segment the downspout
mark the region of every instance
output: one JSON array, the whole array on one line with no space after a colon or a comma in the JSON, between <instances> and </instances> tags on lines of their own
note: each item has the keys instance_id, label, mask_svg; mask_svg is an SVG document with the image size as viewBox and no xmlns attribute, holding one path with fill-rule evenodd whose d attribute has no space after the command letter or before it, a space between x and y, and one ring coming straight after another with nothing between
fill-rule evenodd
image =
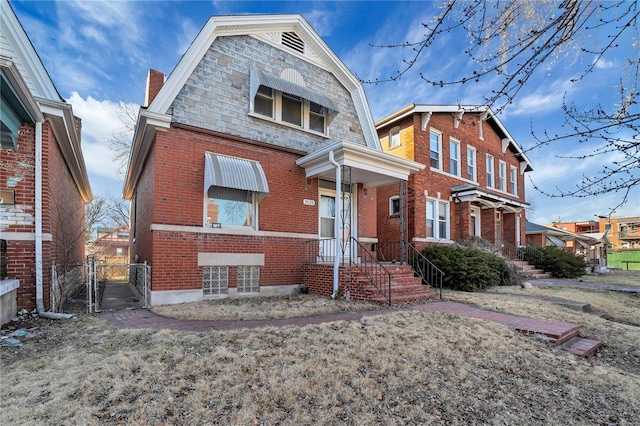
<instances>
[{"instance_id":1,"label":"downspout","mask_svg":"<svg viewBox=\"0 0 640 426\"><path fill-rule=\"evenodd\" d=\"M35 247L36 287L36 305L39 317L54 319L68 319L73 317L73 314L68 314L49 312L45 311L43 299L43 250L42 243L43 239L42 224L42 131L43 121L36 121L35 126L35 148L36 152L35 159Z\"/></svg>"},{"instance_id":2,"label":"downspout","mask_svg":"<svg viewBox=\"0 0 640 426\"><path fill-rule=\"evenodd\" d=\"M342 191L341 190L342 185L341 178L341 168L334 158L334 151L329 151L329 161L336 169L336 191L335 214L335 248L333 278L333 292L330 298L335 299L337 295L339 287L339 266L340 260L338 256L340 251L340 228L341 208Z\"/></svg>"}]
</instances>

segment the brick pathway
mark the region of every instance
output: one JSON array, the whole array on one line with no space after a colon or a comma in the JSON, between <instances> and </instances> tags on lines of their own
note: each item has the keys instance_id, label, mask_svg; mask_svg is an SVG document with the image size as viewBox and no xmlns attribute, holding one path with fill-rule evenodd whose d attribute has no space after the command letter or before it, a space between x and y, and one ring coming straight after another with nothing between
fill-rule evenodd
<instances>
[{"instance_id":1,"label":"brick pathway","mask_svg":"<svg viewBox=\"0 0 640 426\"><path fill-rule=\"evenodd\" d=\"M120 328L135 328L166 329L186 331L230 330L234 329L285 326L292 325L301 326L336 321L349 321L358 320L366 316L384 315L398 310L383 310L348 312L342 312L316 316L284 319L253 320L247 321L225 321L181 320L159 316L148 310L136 309L111 312L103 312L101 317ZM453 302L429 302L424 304L414 305L407 309L426 311L439 311L467 317L478 318L506 325L527 334L544 335L557 339L570 333L576 333L580 326L573 324L548 321L494 312L487 311L465 304Z\"/></svg>"}]
</instances>

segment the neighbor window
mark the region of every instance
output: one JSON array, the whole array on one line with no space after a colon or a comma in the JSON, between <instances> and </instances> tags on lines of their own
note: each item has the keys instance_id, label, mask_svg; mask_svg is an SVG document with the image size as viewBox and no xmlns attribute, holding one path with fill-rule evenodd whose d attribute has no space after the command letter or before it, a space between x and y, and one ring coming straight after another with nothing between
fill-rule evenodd
<instances>
[{"instance_id":1,"label":"neighbor window","mask_svg":"<svg viewBox=\"0 0 640 426\"><path fill-rule=\"evenodd\" d=\"M392 129L389 133L389 148L392 148L400 146L400 131L398 127Z\"/></svg>"},{"instance_id":2,"label":"neighbor window","mask_svg":"<svg viewBox=\"0 0 640 426\"><path fill-rule=\"evenodd\" d=\"M492 188L495 186L494 175L494 157L490 155L486 155L486 185L488 188Z\"/></svg>"},{"instance_id":3,"label":"neighbor window","mask_svg":"<svg viewBox=\"0 0 640 426\"><path fill-rule=\"evenodd\" d=\"M222 225L255 227L257 212L257 206L255 194L251 191L212 186L208 193L206 217L207 219L207 225L217 224Z\"/></svg>"},{"instance_id":4,"label":"neighbor window","mask_svg":"<svg viewBox=\"0 0 640 426\"><path fill-rule=\"evenodd\" d=\"M499 190L504 191L506 191L506 172L507 168L506 167L506 163L503 161L499 161L499 169L498 182L498 186Z\"/></svg>"},{"instance_id":5,"label":"neighbor window","mask_svg":"<svg viewBox=\"0 0 640 426\"><path fill-rule=\"evenodd\" d=\"M203 295L228 295L228 266L209 266L203 268Z\"/></svg>"},{"instance_id":6,"label":"neighbor window","mask_svg":"<svg viewBox=\"0 0 640 426\"><path fill-rule=\"evenodd\" d=\"M474 181L477 181L476 162L476 150L472 147L467 147L467 179Z\"/></svg>"},{"instance_id":7,"label":"neighbor window","mask_svg":"<svg viewBox=\"0 0 640 426\"><path fill-rule=\"evenodd\" d=\"M511 166L510 171L510 190L509 192L514 195L518 195L517 190L517 176L518 172L517 167Z\"/></svg>"},{"instance_id":8,"label":"neighbor window","mask_svg":"<svg viewBox=\"0 0 640 426\"><path fill-rule=\"evenodd\" d=\"M256 113L273 118L273 107L274 103L273 94L273 90L265 86L260 86L256 95L254 103L254 109Z\"/></svg>"},{"instance_id":9,"label":"neighbor window","mask_svg":"<svg viewBox=\"0 0 640 426\"><path fill-rule=\"evenodd\" d=\"M452 138L451 137L450 144L450 173L459 177L460 173L460 142Z\"/></svg>"},{"instance_id":10,"label":"neighbor window","mask_svg":"<svg viewBox=\"0 0 640 426\"><path fill-rule=\"evenodd\" d=\"M449 239L450 217L449 203L440 200L432 199L428 199L426 203L426 237L442 239Z\"/></svg>"},{"instance_id":11,"label":"neighbor window","mask_svg":"<svg viewBox=\"0 0 640 426\"><path fill-rule=\"evenodd\" d=\"M442 134L436 131L431 130L430 135L430 167L433 169L442 169L441 161L442 141Z\"/></svg>"},{"instance_id":12,"label":"neighbor window","mask_svg":"<svg viewBox=\"0 0 640 426\"><path fill-rule=\"evenodd\" d=\"M400 197L398 196L394 196L389 198L389 215L396 215L400 214Z\"/></svg>"},{"instance_id":13,"label":"neighbor window","mask_svg":"<svg viewBox=\"0 0 640 426\"><path fill-rule=\"evenodd\" d=\"M302 99L298 96L290 95L282 92L282 117L281 115L282 121L298 126L302 126L302 110L303 104Z\"/></svg>"},{"instance_id":14,"label":"neighbor window","mask_svg":"<svg viewBox=\"0 0 640 426\"><path fill-rule=\"evenodd\" d=\"M237 271L237 290L238 294L251 293L259 293L260 289L259 285L260 275L260 266L238 266Z\"/></svg>"}]
</instances>

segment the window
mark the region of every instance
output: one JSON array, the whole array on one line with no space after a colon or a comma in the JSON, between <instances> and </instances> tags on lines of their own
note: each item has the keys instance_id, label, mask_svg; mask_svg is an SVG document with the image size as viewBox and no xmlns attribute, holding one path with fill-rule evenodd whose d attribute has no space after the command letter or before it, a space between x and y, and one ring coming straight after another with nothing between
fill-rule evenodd
<instances>
[{"instance_id":1,"label":"window","mask_svg":"<svg viewBox=\"0 0 640 426\"><path fill-rule=\"evenodd\" d=\"M260 86L256 95L254 103L254 109L256 113L273 118L273 107L274 103L273 96L273 90L265 86Z\"/></svg>"},{"instance_id":2,"label":"window","mask_svg":"<svg viewBox=\"0 0 640 426\"><path fill-rule=\"evenodd\" d=\"M303 103L302 98L298 97L300 96L290 95L286 93L282 93L282 106L281 117L282 121L298 126L302 126L302 107Z\"/></svg>"},{"instance_id":3,"label":"window","mask_svg":"<svg viewBox=\"0 0 640 426\"><path fill-rule=\"evenodd\" d=\"M389 198L389 215L396 215L400 214L400 197L398 196L394 196Z\"/></svg>"},{"instance_id":4,"label":"window","mask_svg":"<svg viewBox=\"0 0 640 426\"><path fill-rule=\"evenodd\" d=\"M316 103L309 101L309 129L321 133L325 133L325 119L327 115L326 108Z\"/></svg>"},{"instance_id":5,"label":"window","mask_svg":"<svg viewBox=\"0 0 640 426\"><path fill-rule=\"evenodd\" d=\"M432 130L430 133L430 167L434 169L442 169L441 162L442 135L438 132Z\"/></svg>"},{"instance_id":6,"label":"window","mask_svg":"<svg viewBox=\"0 0 640 426\"><path fill-rule=\"evenodd\" d=\"M251 191L213 186L208 191L208 196L206 212L206 221L207 225L215 224L233 226L242 226L255 227L255 219L257 215L257 206L255 194Z\"/></svg>"},{"instance_id":7,"label":"window","mask_svg":"<svg viewBox=\"0 0 640 426\"><path fill-rule=\"evenodd\" d=\"M450 173L459 177L460 173L460 165L459 167L460 159L460 142L452 138L450 141Z\"/></svg>"},{"instance_id":8,"label":"window","mask_svg":"<svg viewBox=\"0 0 640 426\"><path fill-rule=\"evenodd\" d=\"M476 150L472 147L467 147L467 179L474 181L477 181L476 160Z\"/></svg>"},{"instance_id":9,"label":"window","mask_svg":"<svg viewBox=\"0 0 640 426\"><path fill-rule=\"evenodd\" d=\"M116 256L119 257L123 256L123 248L119 247L117 247L116 250Z\"/></svg>"},{"instance_id":10,"label":"window","mask_svg":"<svg viewBox=\"0 0 640 426\"><path fill-rule=\"evenodd\" d=\"M210 295L224 295L228 294L228 266L211 266L209 267L204 267L203 272L203 293L205 296Z\"/></svg>"},{"instance_id":11,"label":"window","mask_svg":"<svg viewBox=\"0 0 640 426\"><path fill-rule=\"evenodd\" d=\"M506 163L502 161L499 161L499 167L498 186L499 190L504 191L506 191Z\"/></svg>"},{"instance_id":12,"label":"window","mask_svg":"<svg viewBox=\"0 0 640 426\"><path fill-rule=\"evenodd\" d=\"M517 188L517 176L518 172L517 167L511 166L510 171L510 188L509 192L514 195L518 195Z\"/></svg>"},{"instance_id":13,"label":"window","mask_svg":"<svg viewBox=\"0 0 640 426\"><path fill-rule=\"evenodd\" d=\"M238 266L237 271L237 290L238 294L255 293L259 293L260 289L259 285L260 273L260 266Z\"/></svg>"},{"instance_id":14,"label":"window","mask_svg":"<svg viewBox=\"0 0 640 426\"><path fill-rule=\"evenodd\" d=\"M16 149L19 131L23 121L20 119L4 96L1 97L0 122L0 144L3 149Z\"/></svg>"},{"instance_id":15,"label":"window","mask_svg":"<svg viewBox=\"0 0 640 426\"><path fill-rule=\"evenodd\" d=\"M486 187L488 188L492 188L495 186L494 181L494 157L490 155L486 155Z\"/></svg>"},{"instance_id":16,"label":"window","mask_svg":"<svg viewBox=\"0 0 640 426\"><path fill-rule=\"evenodd\" d=\"M394 148L400 146L400 131L397 127L390 130L389 135L389 148Z\"/></svg>"},{"instance_id":17,"label":"window","mask_svg":"<svg viewBox=\"0 0 640 426\"><path fill-rule=\"evenodd\" d=\"M426 203L426 237L442 239L450 239L449 230L450 218L449 203L440 200L428 199Z\"/></svg>"}]
</instances>

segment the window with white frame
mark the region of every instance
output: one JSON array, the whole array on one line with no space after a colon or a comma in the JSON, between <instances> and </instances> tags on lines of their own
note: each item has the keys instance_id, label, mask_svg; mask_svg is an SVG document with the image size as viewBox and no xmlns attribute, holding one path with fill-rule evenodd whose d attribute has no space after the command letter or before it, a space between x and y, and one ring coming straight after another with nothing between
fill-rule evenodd
<instances>
[{"instance_id":1,"label":"window with white frame","mask_svg":"<svg viewBox=\"0 0 640 426\"><path fill-rule=\"evenodd\" d=\"M238 266L237 271L237 290L238 294L255 293L259 293L260 289L259 283L260 279L260 266Z\"/></svg>"},{"instance_id":2,"label":"window with white frame","mask_svg":"<svg viewBox=\"0 0 640 426\"><path fill-rule=\"evenodd\" d=\"M495 187L494 172L494 157L490 155L486 154L486 187L491 188Z\"/></svg>"},{"instance_id":3,"label":"window with white frame","mask_svg":"<svg viewBox=\"0 0 640 426\"><path fill-rule=\"evenodd\" d=\"M430 132L430 168L442 170L442 161L441 157L442 147L442 134L432 129Z\"/></svg>"},{"instance_id":4,"label":"window with white frame","mask_svg":"<svg viewBox=\"0 0 640 426\"><path fill-rule=\"evenodd\" d=\"M510 169L510 185L509 192L514 195L518 195L517 186L517 179L518 171L517 167L511 166Z\"/></svg>"},{"instance_id":5,"label":"window with white frame","mask_svg":"<svg viewBox=\"0 0 640 426\"><path fill-rule=\"evenodd\" d=\"M228 295L228 266L207 266L203 268L203 295L207 296L212 295Z\"/></svg>"},{"instance_id":6,"label":"window with white frame","mask_svg":"<svg viewBox=\"0 0 640 426\"><path fill-rule=\"evenodd\" d=\"M506 178L507 180L506 171L507 170L506 163L503 161L499 161L499 166L498 185L498 189L502 191L506 191Z\"/></svg>"},{"instance_id":7,"label":"window with white frame","mask_svg":"<svg viewBox=\"0 0 640 426\"><path fill-rule=\"evenodd\" d=\"M427 199L426 204L426 237L430 238L445 239L450 239L450 210L449 203L438 199Z\"/></svg>"},{"instance_id":8,"label":"window with white frame","mask_svg":"<svg viewBox=\"0 0 640 426\"><path fill-rule=\"evenodd\" d=\"M468 146L467 149L467 179L474 181L477 181L476 157L476 152L475 148Z\"/></svg>"},{"instance_id":9,"label":"window with white frame","mask_svg":"<svg viewBox=\"0 0 640 426\"><path fill-rule=\"evenodd\" d=\"M400 197L398 196L393 196L389 198L389 215L396 215L400 214Z\"/></svg>"},{"instance_id":10,"label":"window with white frame","mask_svg":"<svg viewBox=\"0 0 640 426\"><path fill-rule=\"evenodd\" d=\"M324 134L327 134L328 109L321 105L299 96L283 92L261 85L258 89L255 96L253 106L253 112L260 115L301 128Z\"/></svg>"},{"instance_id":11,"label":"window with white frame","mask_svg":"<svg viewBox=\"0 0 640 426\"><path fill-rule=\"evenodd\" d=\"M450 141L450 173L459 177L461 172L460 169L460 143L458 140L451 138Z\"/></svg>"},{"instance_id":12,"label":"window with white frame","mask_svg":"<svg viewBox=\"0 0 640 426\"><path fill-rule=\"evenodd\" d=\"M400 129L398 127L392 128L389 133L389 148L394 148L400 146Z\"/></svg>"},{"instance_id":13,"label":"window with white frame","mask_svg":"<svg viewBox=\"0 0 640 426\"><path fill-rule=\"evenodd\" d=\"M212 186L207 193L206 214L206 225L216 224L230 226L241 226L256 227L257 208L256 195L251 191Z\"/></svg>"}]
</instances>

